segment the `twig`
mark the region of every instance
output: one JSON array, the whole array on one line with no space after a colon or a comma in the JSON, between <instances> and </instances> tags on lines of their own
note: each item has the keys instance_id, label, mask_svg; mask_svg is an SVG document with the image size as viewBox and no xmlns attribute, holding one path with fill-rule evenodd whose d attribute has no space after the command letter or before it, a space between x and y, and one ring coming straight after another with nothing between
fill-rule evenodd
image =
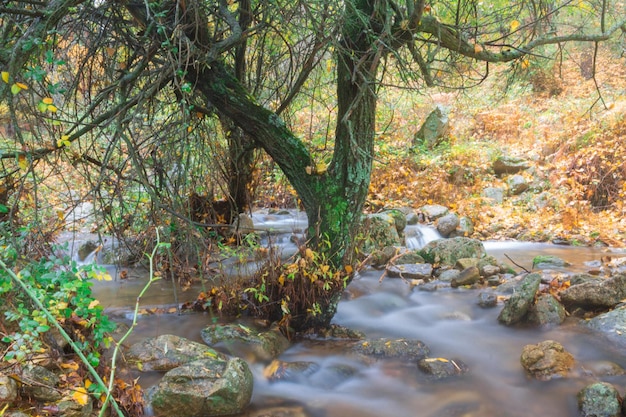
<instances>
[{"instance_id":1,"label":"twig","mask_svg":"<svg viewBox=\"0 0 626 417\"><path fill-rule=\"evenodd\" d=\"M514 261L513 260L509 255L505 254L503 255L516 266L520 268L525 271L525 272L530 273L530 271L524 267L520 265Z\"/></svg>"}]
</instances>

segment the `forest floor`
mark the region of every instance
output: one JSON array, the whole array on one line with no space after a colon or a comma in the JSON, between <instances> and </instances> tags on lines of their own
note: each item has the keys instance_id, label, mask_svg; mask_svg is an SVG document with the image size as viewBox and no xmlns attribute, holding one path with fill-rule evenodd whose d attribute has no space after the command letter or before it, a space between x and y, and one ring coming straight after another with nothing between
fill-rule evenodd
<instances>
[{"instance_id":1,"label":"forest floor","mask_svg":"<svg viewBox=\"0 0 626 417\"><path fill-rule=\"evenodd\" d=\"M472 220L475 226L474 237L485 239L516 239L530 241L559 241L582 245L626 246L626 58L618 50L600 50L593 77L592 47L567 55L552 67L530 66L512 76L509 66L490 70L491 76L479 86L462 90L429 89L418 94L414 91L398 90L380 95L378 125L388 127L378 133L376 156L367 206L370 211L406 206L417 208L426 204L441 204ZM523 173L529 183L541 184L540 189L505 199L502 204L495 204L481 195L486 187L506 187L506 179L497 177L490 166L499 155L517 156L528 160L532 167ZM447 140L433 149L411 149L413 136L429 113L438 104L449 108L450 130ZM533 201L541 191L550 200L549 205L540 209Z\"/></svg>"},{"instance_id":2,"label":"forest floor","mask_svg":"<svg viewBox=\"0 0 626 417\"><path fill-rule=\"evenodd\" d=\"M601 244L624 247L626 239L626 70L625 59L605 50L598 63L595 79L585 72L585 51L550 70L540 68L505 88L508 81L504 75L497 74L483 86L459 92L430 94L431 103L450 107L451 138L438 149L415 156L387 157L376 163L370 193L370 202L375 206L419 206L428 203L442 204L472 219L476 227L475 237L487 239L513 239L540 241L560 240L582 245ZM493 160L502 154L520 157L530 161L532 168L523 173L529 183L543 184L539 190L508 198L501 204L495 204L481 196L485 187L506 187L505 179L496 177L491 168ZM552 203L540 209L534 203L537 193L546 192Z\"/></svg>"}]
</instances>

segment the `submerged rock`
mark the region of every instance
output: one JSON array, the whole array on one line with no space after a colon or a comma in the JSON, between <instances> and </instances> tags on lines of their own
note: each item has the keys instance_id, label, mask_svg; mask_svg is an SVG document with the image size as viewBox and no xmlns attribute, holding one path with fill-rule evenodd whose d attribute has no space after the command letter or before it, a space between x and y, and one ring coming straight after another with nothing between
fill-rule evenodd
<instances>
[{"instance_id":1,"label":"submerged rock","mask_svg":"<svg viewBox=\"0 0 626 417\"><path fill-rule=\"evenodd\" d=\"M428 347L421 341L409 339L396 339L380 338L382 339L367 340L356 344L354 347L355 352L365 355L380 358L401 358L411 360L419 360L428 356L430 352Z\"/></svg>"},{"instance_id":2,"label":"submerged rock","mask_svg":"<svg viewBox=\"0 0 626 417\"><path fill-rule=\"evenodd\" d=\"M509 299L505 304L503 309L498 316L498 320L505 325L513 325L523 320L533 304L535 295L539 287L541 280L541 275L537 273L532 273L524 277L517 287L515 292L511 295Z\"/></svg>"},{"instance_id":3,"label":"submerged rock","mask_svg":"<svg viewBox=\"0 0 626 417\"><path fill-rule=\"evenodd\" d=\"M621 416L621 408L622 399L614 386L605 382L599 382L588 385L578 393L578 404L581 417L617 417Z\"/></svg>"},{"instance_id":4,"label":"submerged rock","mask_svg":"<svg viewBox=\"0 0 626 417\"><path fill-rule=\"evenodd\" d=\"M464 373L468 372L469 368L465 363L458 359L434 358L427 358L419 360L418 364L418 368L423 372L436 379L440 379L452 376L464 374Z\"/></svg>"},{"instance_id":5,"label":"submerged rock","mask_svg":"<svg viewBox=\"0 0 626 417\"><path fill-rule=\"evenodd\" d=\"M156 417L188 417L229 415L242 412L249 405L252 393L253 383L253 376L246 362L239 358L225 359L207 359L191 362L167 372L155 388L151 396L151 404Z\"/></svg>"},{"instance_id":6,"label":"submerged rock","mask_svg":"<svg viewBox=\"0 0 626 417\"><path fill-rule=\"evenodd\" d=\"M542 255L540 256L536 256L533 260L533 269L544 269L561 268L565 267L570 266L570 263L556 256L550 255Z\"/></svg>"},{"instance_id":7,"label":"submerged rock","mask_svg":"<svg viewBox=\"0 0 626 417\"><path fill-rule=\"evenodd\" d=\"M572 368L574 364L574 357L568 352L564 348L560 343L552 340L547 340L535 345L526 345L523 349L521 357L521 363L527 374L537 379L544 380L548 380L553 378L566 376Z\"/></svg>"},{"instance_id":8,"label":"submerged rock","mask_svg":"<svg viewBox=\"0 0 626 417\"><path fill-rule=\"evenodd\" d=\"M215 358L226 359L225 355L218 352L206 345L199 343L174 335L162 335L155 338L148 338L131 346L126 356L129 363L141 370L148 371L168 371L186 363L201 359Z\"/></svg>"},{"instance_id":9,"label":"submerged rock","mask_svg":"<svg viewBox=\"0 0 626 417\"><path fill-rule=\"evenodd\" d=\"M273 360L270 364L265 367L263 374L270 382L283 381L301 381L308 376L320 370L320 366L317 363L308 361L299 361L289 362L277 360Z\"/></svg>"}]
</instances>

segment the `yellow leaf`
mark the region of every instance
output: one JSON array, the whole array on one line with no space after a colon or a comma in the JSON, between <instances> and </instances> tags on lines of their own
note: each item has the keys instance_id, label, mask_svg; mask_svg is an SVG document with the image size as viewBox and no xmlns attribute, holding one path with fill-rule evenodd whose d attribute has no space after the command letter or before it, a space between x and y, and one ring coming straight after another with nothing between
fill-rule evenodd
<instances>
[{"instance_id":1,"label":"yellow leaf","mask_svg":"<svg viewBox=\"0 0 626 417\"><path fill-rule=\"evenodd\" d=\"M42 99L43 103L50 105L53 104L53 98L49 97L46 97Z\"/></svg>"},{"instance_id":2,"label":"yellow leaf","mask_svg":"<svg viewBox=\"0 0 626 417\"><path fill-rule=\"evenodd\" d=\"M313 260L314 258L314 253L310 248L306 248L305 253L305 258L308 260Z\"/></svg>"},{"instance_id":3,"label":"yellow leaf","mask_svg":"<svg viewBox=\"0 0 626 417\"><path fill-rule=\"evenodd\" d=\"M520 26L520 22L516 20L512 20L514 21L511 21L510 26L511 32L515 32L519 27Z\"/></svg>"},{"instance_id":4,"label":"yellow leaf","mask_svg":"<svg viewBox=\"0 0 626 417\"><path fill-rule=\"evenodd\" d=\"M72 396L72 397L75 401L81 405L85 405L87 404L89 400L89 396L85 388L84 387L80 387L75 390L75 391Z\"/></svg>"},{"instance_id":5,"label":"yellow leaf","mask_svg":"<svg viewBox=\"0 0 626 417\"><path fill-rule=\"evenodd\" d=\"M28 160L24 154L20 154L18 157L18 166L23 170L28 170L29 165L29 161Z\"/></svg>"},{"instance_id":6,"label":"yellow leaf","mask_svg":"<svg viewBox=\"0 0 626 417\"><path fill-rule=\"evenodd\" d=\"M25 84L20 82L18 82L14 84L17 85L20 89L27 90L29 88L28 85Z\"/></svg>"},{"instance_id":7,"label":"yellow leaf","mask_svg":"<svg viewBox=\"0 0 626 417\"><path fill-rule=\"evenodd\" d=\"M282 286L283 286L285 281L285 277L284 274L281 274L278 279L279 284Z\"/></svg>"},{"instance_id":8,"label":"yellow leaf","mask_svg":"<svg viewBox=\"0 0 626 417\"><path fill-rule=\"evenodd\" d=\"M522 61L521 63L521 67L524 69L528 68L530 66L530 62L528 58L529 57L525 57Z\"/></svg>"},{"instance_id":9,"label":"yellow leaf","mask_svg":"<svg viewBox=\"0 0 626 417\"><path fill-rule=\"evenodd\" d=\"M57 112L58 108L52 104L48 105L48 106L47 110L53 113Z\"/></svg>"},{"instance_id":10,"label":"yellow leaf","mask_svg":"<svg viewBox=\"0 0 626 417\"><path fill-rule=\"evenodd\" d=\"M481 45L477 44L475 44L474 47L474 51L475 53L479 53L483 51L483 47Z\"/></svg>"},{"instance_id":11,"label":"yellow leaf","mask_svg":"<svg viewBox=\"0 0 626 417\"><path fill-rule=\"evenodd\" d=\"M88 309L92 309L101 303L97 300L94 300L89 304Z\"/></svg>"},{"instance_id":12,"label":"yellow leaf","mask_svg":"<svg viewBox=\"0 0 626 417\"><path fill-rule=\"evenodd\" d=\"M10 82L9 81L9 72L5 71L4 70L1 74L2 80L6 83Z\"/></svg>"},{"instance_id":13,"label":"yellow leaf","mask_svg":"<svg viewBox=\"0 0 626 417\"><path fill-rule=\"evenodd\" d=\"M350 265L345 265L344 268L346 272L346 273L351 274L353 271L353 267Z\"/></svg>"},{"instance_id":14,"label":"yellow leaf","mask_svg":"<svg viewBox=\"0 0 626 417\"><path fill-rule=\"evenodd\" d=\"M68 303L66 302L60 302L56 304L57 308L62 310L68 308Z\"/></svg>"},{"instance_id":15,"label":"yellow leaf","mask_svg":"<svg viewBox=\"0 0 626 417\"><path fill-rule=\"evenodd\" d=\"M57 141L57 147L60 148L65 146L68 147L72 144L71 143L68 135L62 135L60 139L58 140Z\"/></svg>"},{"instance_id":16,"label":"yellow leaf","mask_svg":"<svg viewBox=\"0 0 626 417\"><path fill-rule=\"evenodd\" d=\"M90 389L88 388L92 385L92 381L88 378L84 380L84 385L86 389Z\"/></svg>"},{"instance_id":17,"label":"yellow leaf","mask_svg":"<svg viewBox=\"0 0 626 417\"><path fill-rule=\"evenodd\" d=\"M320 175L324 174L327 170L327 165L323 162L319 162L318 164L317 162L315 169L315 173L318 175Z\"/></svg>"}]
</instances>

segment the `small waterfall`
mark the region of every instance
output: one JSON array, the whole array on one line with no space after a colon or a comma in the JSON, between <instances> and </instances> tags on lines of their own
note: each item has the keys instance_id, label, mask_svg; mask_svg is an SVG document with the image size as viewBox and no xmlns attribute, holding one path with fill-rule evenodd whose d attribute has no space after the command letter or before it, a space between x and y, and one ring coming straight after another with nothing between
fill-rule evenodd
<instances>
[{"instance_id":1,"label":"small waterfall","mask_svg":"<svg viewBox=\"0 0 626 417\"><path fill-rule=\"evenodd\" d=\"M426 225L416 224L418 225L408 225L405 229L405 246L409 249L420 249L430 242L442 238L441 234L434 227Z\"/></svg>"}]
</instances>

